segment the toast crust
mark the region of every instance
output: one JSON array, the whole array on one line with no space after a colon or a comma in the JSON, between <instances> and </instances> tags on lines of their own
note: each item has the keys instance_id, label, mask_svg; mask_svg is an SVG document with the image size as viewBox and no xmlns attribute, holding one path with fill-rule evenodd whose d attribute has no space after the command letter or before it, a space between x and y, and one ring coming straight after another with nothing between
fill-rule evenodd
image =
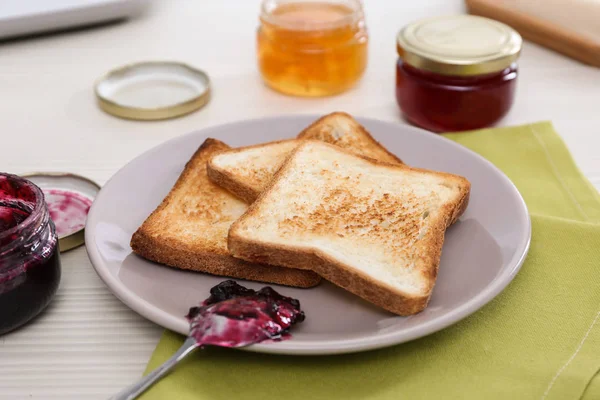
<instances>
[{"instance_id":1,"label":"toast crust","mask_svg":"<svg viewBox=\"0 0 600 400\"><path fill-rule=\"evenodd\" d=\"M393 164L403 164L402 160L390 152L371 136L369 132L350 115L344 112L334 112L323 116L315 121L300 132L295 139L289 139L231 149L225 152L229 155L243 153L247 151L273 145L289 143L297 143L296 147L307 140L317 140L328 143L372 159ZM278 168L271 175L261 170L244 169L244 177L233 169L220 167L213 157L208 162L208 176L216 184L226 189L239 198L249 204L256 200ZM345 131L360 132L359 134L338 134L335 129L341 125L346 125ZM291 154L293 147L286 157L281 160L280 167Z\"/></svg>"},{"instance_id":2,"label":"toast crust","mask_svg":"<svg viewBox=\"0 0 600 400\"><path fill-rule=\"evenodd\" d=\"M179 235L172 233L172 227L177 225L177 218L195 219L199 222L208 218L220 218L220 206L229 202L239 203L231 194L210 182L206 175L206 161L209 157L230 148L225 143L210 138L205 140L186 164L184 169L171 190L161 203L147 218L132 236L130 244L134 253L151 261L179 269L196 271L214 275L303 288L315 286L320 282L321 278L313 272L279 267L248 262L232 257L228 252L226 246L226 229L221 236L208 234L198 239L183 238ZM180 202L178 197L189 188L190 184L199 188L199 194L192 199ZM195 213L183 214L178 208L193 208L193 203L203 203L202 213L195 216ZM164 216L172 214L175 208L175 220ZM199 224L198 229L203 229Z\"/></svg>"},{"instance_id":3,"label":"toast crust","mask_svg":"<svg viewBox=\"0 0 600 400\"><path fill-rule=\"evenodd\" d=\"M368 157L380 161L395 164L405 164L402 160L388 150L376 140L373 137L360 122L359 124L349 113L337 111L323 116L304 129L297 137L299 139L314 139L323 141L327 143L333 144L346 149L352 149L346 145L341 143L342 138L337 137L330 131L324 128L329 122L337 118L341 118L352 124L354 128L361 132L361 138L369 142L368 151L361 154L364 157Z\"/></svg>"},{"instance_id":4,"label":"toast crust","mask_svg":"<svg viewBox=\"0 0 600 400\"><path fill-rule=\"evenodd\" d=\"M291 160L295 154L299 152L312 141L307 141L294 150L291 155L257 199L240 218L233 223L229 230L228 239L228 249L233 256L249 261L262 262L291 268L312 270L327 280L372 303L395 314L406 316L421 312L428 304L437 276L446 229L464 213L468 205L470 193L470 182L463 177L441 172L433 172L452 181L460 181L460 189L456 201L442 205L436 221L430 221L428 227L432 230L425 245L427 249L422 262L429 267L420 271L427 285L422 295L412 295L399 292L385 282L375 280L363 272L315 248L280 244L269 244L240 234L240 225L250 218L258 217L261 202L271 194L280 179L288 173L293 167ZM353 154L353 155L377 166L431 173L432 171L401 165L386 163ZM353 153L328 144L324 144L340 152Z\"/></svg>"},{"instance_id":5,"label":"toast crust","mask_svg":"<svg viewBox=\"0 0 600 400\"><path fill-rule=\"evenodd\" d=\"M226 170L211 165L209 160L209 167L207 171L207 174L210 180L219 186L225 189L248 204L250 204L257 198L260 193L260 191L251 186L240 183L232 173Z\"/></svg>"},{"instance_id":6,"label":"toast crust","mask_svg":"<svg viewBox=\"0 0 600 400\"><path fill-rule=\"evenodd\" d=\"M148 235L143 231L137 231L132 241L132 247L135 253L148 260L177 269L188 270L205 273L211 275L280 285L301 288L309 288L318 285L321 279L318 275L295 269L289 269L285 272L280 271L285 268L249 262L235 258L227 254L221 254L191 251L167 244Z\"/></svg>"},{"instance_id":7,"label":"toast crust","mask_svg":"<svg viewBox=\"0 0 600 400\"><path fill-rule=\"evenodd\" d=\"M210 180L219 186L227 190L231 193L250 205L259 195L264 188L264 181L258 176L258 172L254 171L254 176L241 178L235 172L225 168L221 168L215 161L215 157L211 157L208 161L207 168L207 173ZM265 145L274 145L290 143L296 143L296 148L301 142L296 139L285 139L266 143L235 148L227 151L227 154L235 154L258 148L265 147ZM252 172L250 169L248 172Z\"/></svg>"}]
</instances>

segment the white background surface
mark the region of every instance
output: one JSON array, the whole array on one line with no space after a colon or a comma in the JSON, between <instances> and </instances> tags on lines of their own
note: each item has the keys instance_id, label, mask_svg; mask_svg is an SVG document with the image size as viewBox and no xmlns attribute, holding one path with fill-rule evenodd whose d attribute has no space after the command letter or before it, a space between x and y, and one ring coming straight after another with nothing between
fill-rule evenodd
<instances>
[{"instance_id":1,"label":"white background surface","mask_svg":"<svg viewBox=\"0 0 600 400\"><path fill-rule=\"evenodd\" d=\"M395 70L395 35L402 25L417 18L441 14L464 12L459 0L393 1L369 0L366 7L367 21L371 37L368 71L358 88L339 96L325 99L301 99L282 96L264 87L257 73L254 36L257 23L258 1L238 0L209 1L191 0L154 1L146 14L130 22L82 31L9 42L0 44L0 170L19 174L32 170L68 171L85 175L101 184L132 158L170 138L205 127L235 120L290 113L325 113L339 109L354 114L402 123L394 98ZM140 376L163 330L138 316L123 305L108 291L92 269L83 247L63 255L63 279L57 296L46 313L22 330L0 337L0 399L104 399ZM502 126L550 119L567 144L582 171L596 186L600 187L600 114L597 109L600 96L600 71L526 42L520 62L519 86L515 105ZM181 60L206 70L213 80L213 99L202 111L180 119L161 122L136 122L121 120L105 114L97 108L92 91L94 80L113 67L135 61L157 59Z\"/></svg>"}]
</instances>

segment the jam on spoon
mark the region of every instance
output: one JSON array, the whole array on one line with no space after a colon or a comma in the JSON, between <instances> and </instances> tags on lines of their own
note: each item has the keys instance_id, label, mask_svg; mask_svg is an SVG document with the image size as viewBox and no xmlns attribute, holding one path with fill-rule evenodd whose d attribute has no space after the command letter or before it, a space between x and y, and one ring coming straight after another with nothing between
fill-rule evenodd
<instances>
[{"instance_id":1,"label":"jam on spoon","mask_svg":"<svg viewBox=\"0 0 600 400\"><path fill-rule=\"evenodd\" d=\"M289 329L295 324L303 321L305 317L298 300L281 295L270 287L265 287L257 291L243 287L232 280L227 280L214 287L210 291L210 297L205 300L197 307L191 307L186 318L190 321L190 332L185 342L173 356L159 367L136 383L110 399L113 400L132 400L136 398L174 367L178 362L198 348L205 346L215 346L232 348L241 347L269 340L279 340L289 337Z\"/></svg>"},{"instance_id":2,"label":"jam on spoon","mask_svg":"<svg viewBox=\"0 0 600 400\"><path fill-rule=\"evenodd\" d=\"M214 345L224 347L239 347L264 341L269 339L276 340L286 337L288 329L294 324L303 321L305 317L298 300L283 296L278 293L270 287L265 287L258 291L243 287L232 280L228 280L212 288L210 297L202 303L200 307L192 307L187 316L191 326L190 335L201 345Z\"/></svg>"}]
</instances>

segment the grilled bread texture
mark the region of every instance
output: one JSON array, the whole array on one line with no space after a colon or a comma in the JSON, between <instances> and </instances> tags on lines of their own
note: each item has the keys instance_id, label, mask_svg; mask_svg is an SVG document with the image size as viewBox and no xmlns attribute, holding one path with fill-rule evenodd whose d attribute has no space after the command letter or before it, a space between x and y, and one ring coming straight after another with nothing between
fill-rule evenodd
<instances>
[{"instance_id":1,"label":"grilled bread texture","mask_svg":"<svg viewBox=\"0 0 600 400\"><path fill-rule=\"evenodd\" d=\"M298 287L311 287L317 285L321 279L317 274L311 271L279 267L244 261L231 256L227 249L227 235L230 224L246 211L247 205L227 191L212 183L208 178L206 170L207 159L231 148L224 143L210 138L205 140L188 162L172 189L157 208L148 217L133 235L130 242L133 252L146 259L176 268L197 271L214 275Z\"/></svg>"},{"instance_id":2,"label":"grilled bread texture","mask_svg":"<svg viewBox=\"0 0 600 400\"><path fill-rule=\"evenodd\" d=\"M252 203L264 189L275 173L294 149L305 140L318 140L344 148L361 155L382 161L397 164L402 164L401 160L391 153L373 138L369 132L350 115L342 112L334 112L320 118L302 131L297 138L232 149L214 156L209 160L208 167L209 178L214 182L248 203Z\"/></svg>"},{"instance_id":3,"label":"grilled bread texture","mask_svg":"<svg viewBox=\"0 0 600 400\"><path fill-rule=\"evenodd\" d=\"M325 279L374 304L398 315L410 315L422 311L428 304L436 279L446 230L465 210L469 202L470 182L461 176L376 161L333 145L313 140L306 140L295 149L258 198L241 217L231 225L228 236L228 249L233 256L244 260L313 271Z\"/></svg>"}]
</instances>

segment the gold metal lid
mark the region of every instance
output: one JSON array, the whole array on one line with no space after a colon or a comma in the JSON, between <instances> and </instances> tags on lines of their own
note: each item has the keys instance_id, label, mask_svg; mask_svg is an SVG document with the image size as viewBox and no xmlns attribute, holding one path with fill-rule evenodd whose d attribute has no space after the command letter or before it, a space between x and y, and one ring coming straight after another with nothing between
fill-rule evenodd
<instances>
[{"instance_id":1,"label":"gold metal lid","mask_svg":"<svg viewBox=\"0 0 600 400\"><path fill-rule=\"evenodd\" d=\"M506 68L518 59L522 45L522 38L516 31L507 25L487 18L470 15L458 15L425 19L409 24L400 31L397 37L397 50L400 57L408 64L417 68L445 75L471 76L496 72Z\"/></svg>"},{"instance_id":2,"label":"gold metal lid","mask_svg":"<svg viewBox=\"0 0 600 400\"><path fill-rule=\"evenodd\" d=\"M84 244L84 231L88 210L100 188L98 184L83 176L67 173L34 172L19 175L31 181L41 189L44 194L50 215L54 222L59 242L59 248L62 253ZM69 221L69 217L82 220ZM76 206L76 214L71 213Z\"/></svg>"},{"instance_id":3,"label":"gold metal lid","mask_svg":"<svg viewBox=\"0 0 600 400\"><path fill-rule=\"evenodd\" d=\"M164 62L158 61L137 63L124 66L111 71L97 81L95 85L95 93L100 108L109 114L123 118L138 120L159 120L173 118L185 115L195 111L207 104L210 99L210 79L206 73L189 65L177 62Z\"/></svg>"}]
</instances>

